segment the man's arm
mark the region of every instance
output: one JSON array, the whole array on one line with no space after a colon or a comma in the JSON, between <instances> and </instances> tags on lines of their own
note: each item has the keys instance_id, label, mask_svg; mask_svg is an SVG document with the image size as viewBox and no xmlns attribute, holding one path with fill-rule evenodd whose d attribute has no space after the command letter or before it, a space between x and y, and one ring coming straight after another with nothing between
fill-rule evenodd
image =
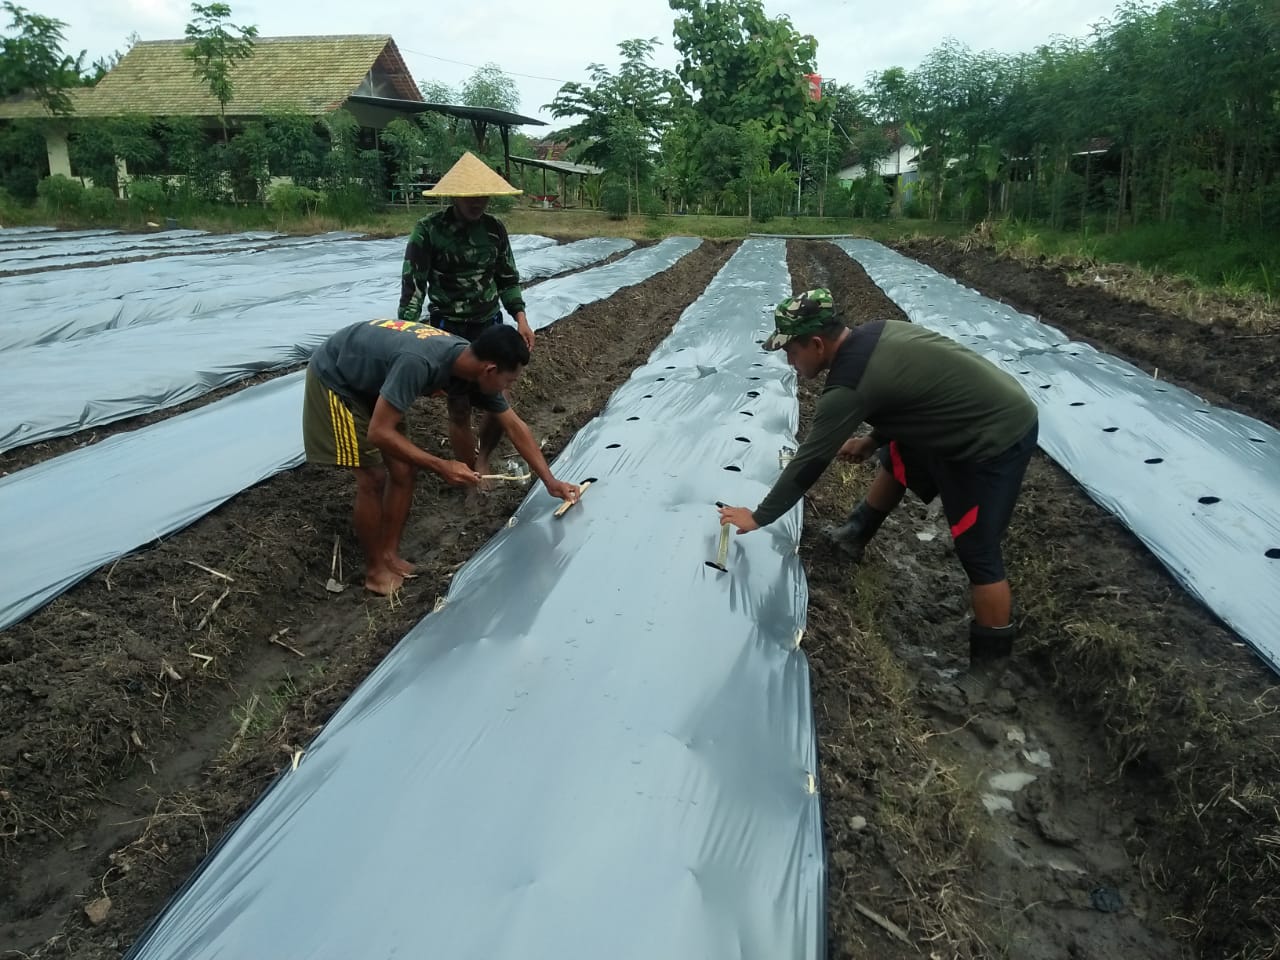
<instances>
[{"instance_id":1,"label":"man's arm","mask_svg":"<svg viewBox=\"0 0 1280 960\"><path fill-rule=\"evenodd\" d=\"M865 406L856 390L842 387L835 387L823 392L816 405L814 420L807 435L794 456L770 491L751 515L756 526L765 526L775 521L794 505L823 473L842 445L858 427L866 413Z\"/></svg>"},{"instance_id":2,"label":"man's arm","mask_svg":"<svg viewBox=\"0 0 1280 960\"><path fill-rule=\"evenodd\" d=\"M501 302L515 321L518 330L529 349L533 349L535 338L534 332L527 321L522 290L519 284L519 276L506 228L498 220L497 255L497 263L495 269L495 282Z\"/></svg>"},{"instance_id":3,"label":"man's arm","mask_svg":"<svg viewBox=\"0 0 1280 960\"><path fill-rule=\"evenodd\" d=\"M379 395L371 418L368 433L368 441L390 456L436 473L452 485L477 485L480 481L479 474L459 461L448 461L433 455L414 444L396 428L403 418L403 413Z\"/></svg>"},{"instance_id":4,"label":"man's arm","mask_svg":"<svg viewBox=\"0 0 1280 960\"><path fill-rule=\"evenodd\" d=\"M427 291L427 278L431 263L431 250L424 221L419 221L414 227L407 242L402 270L402 280L397 319L415 321L421 316Z\"/></svg>"},{"instance_id":5,"label":"man's arm","mask_svg":"<svg viewBox=\"0 0 1280 960\"><path fill-rule=\"evenodd\" d=\"M576 500L579 491L576 485L559 481L553 475L532 433L526 423L509 407L502 412L493 414L518 452L534 472L542 481L551 495L568 500Z\"/></svg>"}]
</instances>

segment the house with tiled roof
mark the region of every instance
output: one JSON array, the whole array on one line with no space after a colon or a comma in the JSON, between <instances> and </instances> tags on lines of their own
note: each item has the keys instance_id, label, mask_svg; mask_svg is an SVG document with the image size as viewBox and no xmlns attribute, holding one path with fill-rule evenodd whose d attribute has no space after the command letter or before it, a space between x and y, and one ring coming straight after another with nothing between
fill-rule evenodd
<instances>
[{"instance_id":1,"label":"house with tiled roof","mask_svg":"<svg viewBox=\"0 0 1280 960\"><path fill-rule=\"evenodd\" d=\"M234 93L226 108L226 120L234 122L283 113L321 116L339 108L348 109L364 128L378 130L397 116L414 111L410 104L422 104L423 97L390 35L339 35L256 38L252 56L234 64L230 73ZM104 118L131 115L202 118L213 128L219 126L220 103L193 73L193 63L184 53L191 47L188 40L138 41L95 86L69 90L73 118ZM27 96L0 100L0 121L24 118L46 118L50 173L72 174L67 147L67 119L52 116L38 101Z\"/></svg>"}]
</instances>

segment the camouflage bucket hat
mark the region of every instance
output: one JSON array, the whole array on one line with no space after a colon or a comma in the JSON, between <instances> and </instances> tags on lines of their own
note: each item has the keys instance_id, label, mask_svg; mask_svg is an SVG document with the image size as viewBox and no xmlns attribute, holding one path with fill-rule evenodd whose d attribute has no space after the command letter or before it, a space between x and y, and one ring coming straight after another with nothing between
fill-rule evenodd
<instances>
[{"instance_id":1,"label":"camouflage bucket hat","mask_svg":"<svg viewBox=\"0 0 1280 960\"><path fill-rule=\"evenodd\" d=\"M830 291L825 288L816 288L788 297L776 306L774 313L776 331L764 342L764 349L772 351L780 349L794 337L817 334L835 318L834 304Z\"/></svg>"}]
</instances>

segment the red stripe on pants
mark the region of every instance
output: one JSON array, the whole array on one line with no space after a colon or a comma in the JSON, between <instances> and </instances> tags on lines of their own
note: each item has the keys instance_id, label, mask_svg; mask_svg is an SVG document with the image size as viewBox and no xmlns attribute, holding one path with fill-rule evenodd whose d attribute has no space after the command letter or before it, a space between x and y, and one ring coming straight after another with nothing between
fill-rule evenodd
<instances>
[{"instance_id":1,"label":"red stripe on pants","mask_svg":"<svg viewBox=\"0 0 1280 960\"><path fill-rule=\"evenodd\" d=\"M951 527L951 534L954 540L974 526L978 517L979 507L974 506L960 518L958 522Z\"/></svg>"},{"instance_id":2,"label":"red stripe on pants","mask_svg":"<svg viewBox=\"0 0 1280 960\"><path fill-rule=\"evenodd\" d=\"M893 475L896 481L901 485L905 487L907 483L905 466L900 455L898 445L896 441L890 441L889 450Z\"/></svg>"}]
</instances>

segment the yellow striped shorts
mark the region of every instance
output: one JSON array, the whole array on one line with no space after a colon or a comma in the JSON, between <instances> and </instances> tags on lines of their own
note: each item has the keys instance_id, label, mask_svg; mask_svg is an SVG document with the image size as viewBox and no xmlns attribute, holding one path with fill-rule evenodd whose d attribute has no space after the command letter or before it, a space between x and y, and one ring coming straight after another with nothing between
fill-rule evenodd
<instances>
[{"instance_id":1,"label":"yellow striped shorts","mask_svg":"<svg viewBox=\"0 0 1280 960\"><path fill-rule=\"evenodd\" d=\"M380 465L383 461L382 453L367 438L369 423L373 411L360 404L347 401L325 386L308 367L306 374L303 419L304 448L307 462L344 467L364 467ZM396 428L406 433L406 420L402 419Z\"/></svg>"}]
</instances>

